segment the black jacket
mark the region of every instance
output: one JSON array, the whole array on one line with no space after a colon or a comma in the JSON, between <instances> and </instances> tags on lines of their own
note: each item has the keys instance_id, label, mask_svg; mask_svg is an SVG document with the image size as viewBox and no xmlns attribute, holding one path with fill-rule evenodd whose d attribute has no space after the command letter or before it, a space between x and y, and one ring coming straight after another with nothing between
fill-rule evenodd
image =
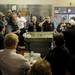
<instances>
[{"instance_id":1,"label":"black jacket","mask_svg":"<svg viewBox=\"0 0 75 75\"><path fill-rule=\"evenodd\" d=\"M66 65L70 56L70 54L68 50L68 49L63 46L61 47L54 48L51 52L50 50L49 54L46 56L46 60L49 62L50 62L52 70L53 75L64 75L65 73Z\"/></svg>"},{"instance_id":2,"label":"black jacket","mask_svg":"<svg viewBox=\"0 0 75 75\"><path fill-rule=\"evenodd\" d=\"M0 33L0 49L4 49L4 35Z\"/></svg>"},{"instance_id":3,"label":"black jacket","mask_svg":"<svg viewBox=\"0 0 75 75\"><path fill-rule=\"evenodd\" d=\"M67 30L62 33L64 33L65 43L66 47L69 49L70 53L75 55L75 28L74 28Z\"/></svg>"},{"instance_id":4,"label":"black jacket","mask_svg":"<svg viewBox=\"0 0 75 75\"><path fill-rule=\"evenodd\" d=\"M48 23L46 20L43 24L43 31L53 31L54 29L54 24L51 22L52 23Z\"/></svg>"}]
</instances>

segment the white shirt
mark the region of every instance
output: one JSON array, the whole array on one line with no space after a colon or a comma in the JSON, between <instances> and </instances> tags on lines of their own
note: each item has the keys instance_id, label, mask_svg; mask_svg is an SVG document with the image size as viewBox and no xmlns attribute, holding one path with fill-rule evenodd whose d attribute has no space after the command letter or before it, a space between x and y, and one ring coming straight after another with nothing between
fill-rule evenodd
<instances>
[{"instance_id":1,"label":"white shirt","mask_svg":"<svg viewBox=\"0 0 75 75\"><path fill-rule=\"evenodd\" d=\"M19 29L21 29L25 27L26 25L27 20L23 17L17 17L17 22Z\"/></svg>"},{"instance_id":2,"label":"white shirt","mask_svg":"<svg viewBox=\"0 0 75 75\"><path fill-rule=\"evenodd\" d=\"M19 75L21 75L19 74L25 72L23 71L29 68L29 65L27 64L25 59L24 56L21 55L16 53L15 51L17 50L12 49L14 50L7 49L1 52L0 53L0 68L3 74L1 75L16 75L14 74Z\"/></svg>"}]
</instances>

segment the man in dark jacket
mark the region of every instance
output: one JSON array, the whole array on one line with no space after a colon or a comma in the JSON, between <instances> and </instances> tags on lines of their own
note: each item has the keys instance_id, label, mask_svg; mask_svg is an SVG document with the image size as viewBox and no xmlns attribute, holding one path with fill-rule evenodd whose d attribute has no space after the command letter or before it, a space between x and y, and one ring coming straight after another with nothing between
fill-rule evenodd
<instances>
[{"instance_id":1,"label":"man in dark jacket","mask_svg":"<svg viewBox=\"0 0 75 75\"><path fill-rule=\"evenodd\" d=\"M45 18L42 25L43 29L43 31L53 31L54 29L54 24L55 23L51 22L51 18L48 16L46 17Z\"/></svg>"},{"instance_id":2,"label":"man in dark jacket","mask_svg":"<svg viewBox=\"0 0 75 75\"><path fill-rule=\"evenodd\" d=\"M55 48L51 51L49 53L46 57L46 59L49 63L50 62L52 69L52 74L55 75L64 75L65 74L66 64L67 63L70 56L70 54L68 50L64 45L64 37L62 33L56 33L55 35L54 33L53 41L54 39Z\"/></svg>"},{"instance_id":3,"label":"man in dark jacket","mask_svg":"<svg viewBox=\"0 0 75 75\"><path fill-rule=\"evenodd\" d=\"M70 58L68 63L67 64L66 72L65 75L75 75L75 68L74 70L75 66L75 55L72 55L74 56L70 56L72 57Z\"/></svg>"},{"instance_id":4,"label":"man in dark jacket","mask_svg":"<svg viewBox=\"0 0 75 75\"><path fill-rule=\"evenodd\" d=\"M70 27L65 31L63 31L64 35L65 43L66 46L69 50L72 55L75 55L75 25L73 25Z\"/></svg>"}]
</instances>

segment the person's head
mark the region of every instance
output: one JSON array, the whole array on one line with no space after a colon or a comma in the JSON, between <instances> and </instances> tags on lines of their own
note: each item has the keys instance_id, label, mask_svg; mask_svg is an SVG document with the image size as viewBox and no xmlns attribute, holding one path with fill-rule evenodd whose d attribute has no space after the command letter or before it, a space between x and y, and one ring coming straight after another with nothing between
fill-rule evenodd
<instances>
[{"instance_id":1,"label":"person's head","mask_svg":"<svg viewBox=\"0 0 75 75\"><path fill-rule=\"evenodd\" d=\"M36 16L32 16L32 22L36 22L37 21L37 17Z\"/></svg>"},{"instance_id":2,"label":"person's head","mask_svg":"<svg viewBox=\"0 0 75 75\"><path fill-rule=\"evenodd\" d=\"M64 37L63 33L57 33L59 32L55 33L54 32L53 39L53 40L55 44L55 46L60 47L58 46L63 46L64 44Z\"/></svg>"},{"instance_id":3,"label":"person's head","mask_svg":"<svg viewBox=\"0 0 75 75\"><path fill-rule=\"evenodd\" d=\"M16 49L16 48L18 44L19 40L17 35L13 33L10 33L6 34L4 41L5 45L5 48L12 49Z\"/></svg>"},{"instance_id":4,"label":"person's head","mask_svg":"<svg viewBox=\"0 0 75 75\"><path fill-rule=\"evenodd\" d=\"M75 56L72 56L69 60L67 64L66 73L65 75L75 75L75 68L74 70L75 66Z\"/></svg>"},{"instance_id":5,"label":"person's head","mask_svg":"<svg viewBox=\"0 0 75 75\"><path fill-rule=\"evenodd\" d=\"M15 21L17 20L17 13L15 12L13 12L11 16L12 20Z\"/></svg>"},{"instance_id":6,"label":"person's head","mask_svg":"<svg viewBox=\"0 0 75 75\"><path fill-rule=\"evenodd\" d=\"M4 25L2 21L0 21L0 32L4 32L5 30L5 29Z\"/></svg>"},{"instance_id":7,"label":"person's head","mask_svg":"<svg viewBox=\"0 0 75 75\"><path fill-rule=\"evenodd\" d=\"M75 26L75 25L73 25L70 23L66 23L66 29L73 29Z\"/></svg>"},{"instance_id":8,"label":"person's head","mask_svg":"<svg viewBox=\"0 0 75 75\"><path fill-rule=\"evenodd\" d=\"M52 75L51 68L50 64L45 60L41 59L42 60L39 60L35 63L33 64L29 72L29 75Z\"/></svg>"},{"instance_id":9,"label":"person's head","mask_svg":"<svg viewBox=\"0 0 75 75\"><path fill-rule=\"evenodd\" d=\"M48 23L49 22L51 21L51 18L48 16L46 16L45 19Z\"/></svg>"},{"instance_id":10,"label":"person's head","mask_svg":"<svg viewBox=\"0 0 75 75\"><path fill-rule=\"evenodd\" d=\"M7 15L7 16L11 16L12 12L12 10L8 10Z\"/></svg>"},{"instance_id":11,"label":"person's head","mask_svg":"<svg viewBox=\"0 0 75 75\"><path fill-rule=\"evenodd\" d=\"M66 23L66 27L69 28L71 28L72 25L70 23Z\"/></svg>"},{"instance_id":12,"label":"person's head","mask_svg":"<svg viewBox=\"0 0 75 75\"><path fill-rule=\"evenodd\" d=\"M21 17L22 16L21 11L18 11L17 15L19 16L17 17Z\"/></svg>"}]
</instances>

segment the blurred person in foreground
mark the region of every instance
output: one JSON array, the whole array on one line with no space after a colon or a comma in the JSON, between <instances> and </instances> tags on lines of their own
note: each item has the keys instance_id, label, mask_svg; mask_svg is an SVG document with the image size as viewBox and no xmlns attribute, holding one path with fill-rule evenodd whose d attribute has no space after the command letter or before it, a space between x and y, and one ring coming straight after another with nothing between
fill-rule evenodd
<instances>
[{"instance_id":1,"label":"blurred person in foreground","mask_svg":"<svg viewBox=\"0 0 75 75\"><path fill-rule=\"evenodd\" d=\"M34 63L29 71L28 75L52 75L51 68L50 64L45 60L41 59L39 60L35 63Z\"/></svg>"},{"instance_id":2,"label":"blurred person in foreground","mask_svg":"<svg viewBox=\"0 0 75 75\"><path fill-rule=\"evenodd\" d=\"M2 75L16 75L14 74L19 75L24 75L29 68L29 66L27 62L23 56L19 54L16 53L16 48L19 41L18 40L18 36L17 35L13 33L10 33L6 35L4 40L5 46L5 47L4 51L0 52L0 68L2 72Z\"/></svg>"},{"instance_id":3,"label":"blurred person in foreground","mask_svg":"<svg viewBox=\"0 0 75 75\"><path fill-rule=\"evenodd\" d=\"M67 26L67 30L63 31L65 42L66 47L67 47L72 55L75 55L75 23L74 25L70 24L72 25Z\"/></svg>"},{"instance_id":4,"label":"blurred person in foreground","mask_svg":"<svg viewBox=\"0 0 75 75\"><path fill-rule=\"evenodd\" d=\"M66 65L70 56L69 50L65 47L64 39L64 35L61 33L54 33L53 40L54 45L54 49L50 51L48 55L47 54L46 59L49 63L50 62L52 70L52 74L55 75L64 75L65 73Z\"/></svg>"},{"instance_id":5,"label":"blurred person in foreground","mask_svg":"<svg viewBox=\"0 0 75 75\"><path fill-rule=\"evenodd\" d=\"M72 56L67 64L67 66L65 75L75 75L75 68L74 70L75 66L75 55L73 56Z\"/></svg>"}]
</instances>

